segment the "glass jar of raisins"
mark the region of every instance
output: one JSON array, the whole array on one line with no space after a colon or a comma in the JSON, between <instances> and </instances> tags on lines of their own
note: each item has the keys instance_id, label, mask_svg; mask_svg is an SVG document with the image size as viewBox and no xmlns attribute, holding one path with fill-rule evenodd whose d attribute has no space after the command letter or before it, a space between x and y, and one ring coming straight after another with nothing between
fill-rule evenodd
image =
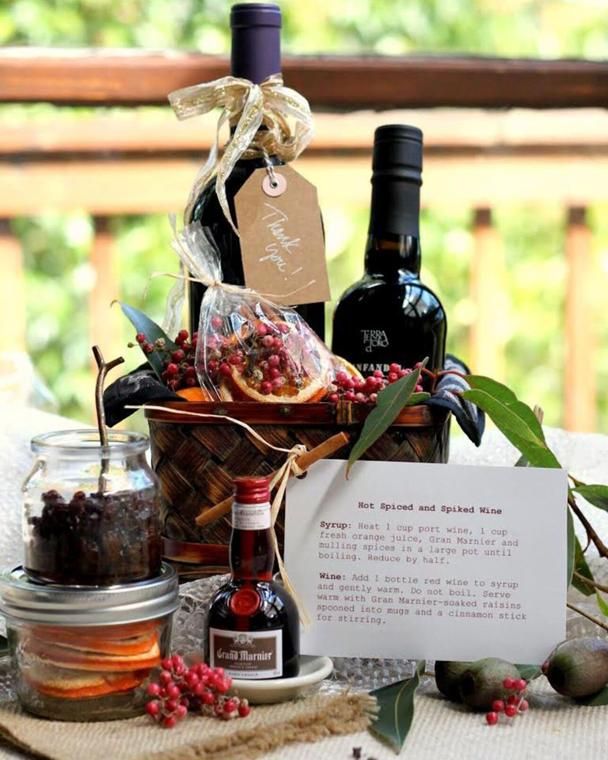
<instances>
[{"instance_id":1,"label":"glass jar of raisins","mask_svg":"<svg viewBox=\"0 0 608 760\"><path fill-rule=\"evenodd\" d=\"M23 531L24 539L24 568L29 577L37 581L66 585L105 586L141 581L157 576L161 567L161 545L158 482L146 459L148 440L144 434L109 430L107 446L102 447L97 430L84 429L44 434L33 439L31 445L37 459L23 487L24 497Z\"/></svg>"}]
</instances>

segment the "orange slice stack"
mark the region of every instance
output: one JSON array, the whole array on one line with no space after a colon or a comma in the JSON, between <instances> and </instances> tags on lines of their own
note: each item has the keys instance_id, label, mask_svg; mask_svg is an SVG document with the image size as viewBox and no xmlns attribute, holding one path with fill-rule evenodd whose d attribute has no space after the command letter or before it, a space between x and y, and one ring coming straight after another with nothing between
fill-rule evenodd
<instances>
[{"instance_id":1,"label":"orange slice stack","mask_svg":"<svg viewBox=\"0 0 608 760\"><path fill-rule=\"evenodd\" d=\"M152 622L111 628L67 629L48 627L33 628L30 635L22 637L22 645L24 658L22 670L27 681L42 694L69 699L104 696L109 694L129 691L140 685L149 674L150 669L159 665L161 657L156 626Z\"/></svg>"}]
</instances>

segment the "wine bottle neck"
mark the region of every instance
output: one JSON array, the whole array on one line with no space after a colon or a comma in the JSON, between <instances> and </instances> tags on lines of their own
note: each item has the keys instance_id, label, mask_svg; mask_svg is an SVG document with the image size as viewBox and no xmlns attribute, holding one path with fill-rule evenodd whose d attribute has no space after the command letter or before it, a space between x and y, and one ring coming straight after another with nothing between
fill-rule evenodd
<instances>
[{"instance_id":1,"label":"wine bottle neck","mask_svg":"<svg viewBox=\"0 0 608 760\"><path fill-rule=\"evenodd\" d=\"M272 538L271 506L267 500L259 501L254 494L244 492L243 488L237 485L237 498L243 498L245 503L234 500L232 510L232 531L229 556L230 566L233 579L240 580L271 580L274 561L274 550ZM263 483L258 488L265 489L268 494L268 483ZM255 478L251 478L250 489L256 487Z\"/></svg>"},{"instance_id":2,"label":"wine bottle neck","mask_svg":"<svg viewBox=\"0 0 608 760\"><path fill-rule=\"evenodd\" d=\"M372 198L368 240L365 257L365 269L368 274L379 274L404 270L416 276L419 275L421 260L419 225L420 201L420 185L401 178L374 173L372 180Z\"/></svg>"},{"instance_id":3,"label":"wine bottle neck","mask_svg":"<svg viewBox=\"0 0 608 760\"><path fill-rule=\"evenodd\" d=\"M257 85L270 76L281 72L281 14L277 5L258 3L234 5L231 15L232 45L231 50L231 72L233 76L248 79Z\"/></svg>"},{"instance_id":4,"label":"wine bottle neck","mask_svg":"<svg viewBox=\"0 0 608 760\"><path fill-rule=\"evenodd\" d=\"M230 545L229 558L232 580L271 581L275 559L270 528L264 530L233 530Z\"/></svg>"},{"instance_id":5,"label":"wine bottle neck","mask_svg":"<svg viewBox=\"0 0 608 760\"><path fill-rule=\"evenodd\" d=\"M403 273L413 279L418 278L420 273L421 260L420 243L419 238L411 235L392 235L385 232L383 236L369 235L367 242L365 254L365 272L370 275L397 276Z\"/></svg>"}]
</instances>

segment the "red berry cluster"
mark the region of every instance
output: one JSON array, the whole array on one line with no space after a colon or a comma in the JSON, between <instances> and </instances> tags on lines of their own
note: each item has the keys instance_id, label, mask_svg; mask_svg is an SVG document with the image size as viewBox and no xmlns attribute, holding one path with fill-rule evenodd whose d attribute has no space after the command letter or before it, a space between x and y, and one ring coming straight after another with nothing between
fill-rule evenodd
<instances>
[{"instance_id":1,"label":"red berry cluster","mask_svg":"<svg viewBox=\"0 0 608 760\"><path fill-rule=\"evenodd\" d=\"M529 707L528 701L524 697L528 685L525 679L519 679L505 678L503 682L503 686L506 692L512 692L501 699L495 700L492 704L492 710L486 714L486 723L491 726L496 725L499 721L499 717L502 713L506 718L511 719L526 712Z\"/></svg>"},{"instance_id":2,"label":"red berry cluster","mask_svg":"<svg viewBox=\"0 0 608 760\"><path fill-rule=\"evenodd\" d=\"M264 395L281 395L288 388L300 388L303 384L303 369L292 359L285 343L285 336L291 333L291 340L294 341L297 334L285 321L264 321L260 320L246 328L236 341L220 334L210 335L207 339L207 363L206 368L211 380L217 385L232 377L234 369L246 378L247 385L255 388ZM214 316L211 320L211 326L216 332L222 330L223 322L222 317Z\"/></svg>"},{"instance_id":3,"label":"red berry cluster","mask_svg":"<svg viewBox=\"0 0 608 760\"><path fill-rule=\"evenodd\" d=\"M334 382L328 389L327 401L335 403L341 400L364 404L377 402L377 393L388 385L393 383L405 376L410 374L415 370L408 368L403 368L399 363L391 363L387 375L381 370L376 370L370 375L362 380L353 377L343 370L337 370ZM415 388L415 392L422 392L423 388L420 378ZM422 367L421 363L416 363L415 369Z\"/></svg>"},{"instance_id":4,"label":"red berry cluster","mask_svg":"<svg viewBox=\"0 0 608 760\"><path fill-rule=\"evenodd\" d=\"M191 711L206 715L215 716L226 720L238 717L247 717L251 710L247 700L227 695L233 680L220 668L212 668L205 663L196 663L188 668L180 654L162 660L158 681L149 683L147 689L147 695L152 698L147 702L145 710L152 718L166 728L172 728Z\"/></svg>"},{"instance_id":5,"label":"red berry cluster","mask_svg":"<svg viewBox=\"0 0 608 760\"><path fill-rule=\"evenodd\" d=\"M158 353L163 363L162 379L170 390L176 391L185 388L199 386L195 368L195 356L198 336L195 332L190 340L188 330L181 330L176 337L175 342L177 348L173 350L167 349L164 339L158 339L153 343L149 342L143 333L137 333L136 338L137 342L141 347L145 354Z\"/></svg>"}]
</instances>

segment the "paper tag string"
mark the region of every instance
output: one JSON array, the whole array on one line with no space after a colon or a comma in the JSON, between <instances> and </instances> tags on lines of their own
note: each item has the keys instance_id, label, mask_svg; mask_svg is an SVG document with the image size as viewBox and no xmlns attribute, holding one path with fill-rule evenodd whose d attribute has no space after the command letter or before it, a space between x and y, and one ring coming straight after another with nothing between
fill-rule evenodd
<instances>
[{"instance_id":1,"label":"paper tag string","mask_svg":"<svg viewBox=\"0 0 608 760\"><path fill-rule=\"evenodd\" d=\"M294 460L307 451L306 445L298 444L289 449L273 445L248 424L242 421L227 415L187 411L164 406L150 405L127 405L125 409L136 410L145 409L178 415L185 415L206 418L221 419L232 423L243 428L257 440L270 449L287 454L287 458L271 480L270 486L271 490L276 489L275 495L271 505L272 531L272 539L280 574L286 589L292 596L296 604L302 625L310 625L310 618L301 599L290 580L281 555L276 534L274 527L285 492L290 475L298 476L304 473Z\"/></svg>"},{"instance_id":2,"label":"paper tag string","mask_svg":"<svg viewBox=\"0 0 608 760\"><path fill-rule=\"evenodd\" d=\"M206 163L199 171L194 181L185 211L185 220L189 220L193 206L202 189L216 176L216 193L224 215L237 235L237 229L231 214L226 194L225 182L239 159L256 157L263 154L274 155L286 162L292 161L300 155L312 138L312 117L308 101L295 90L285 87L281 76L277 73L257 85L246 79L229 76L204 84L199 84L169 93L169 100L178 119L182 120L207 113L217 107L223 108L217 124L216 135ZM219 142L221 129L228 122L235 129L220 158Z\"/></svg>"}]
</instances>

